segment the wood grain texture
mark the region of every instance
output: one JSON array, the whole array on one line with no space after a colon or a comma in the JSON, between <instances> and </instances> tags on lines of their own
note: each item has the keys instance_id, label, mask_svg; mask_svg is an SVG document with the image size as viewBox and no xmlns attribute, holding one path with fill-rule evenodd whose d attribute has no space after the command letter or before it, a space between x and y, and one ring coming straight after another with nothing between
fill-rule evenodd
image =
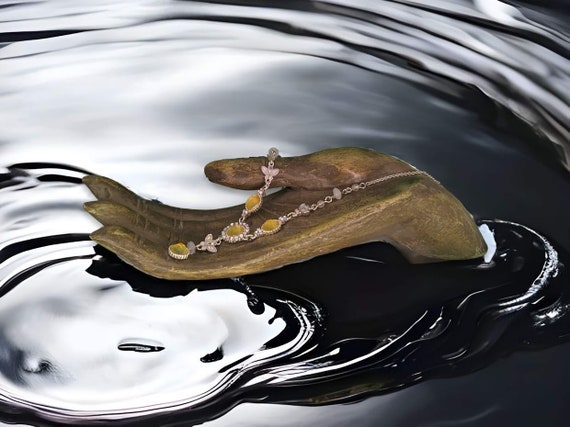
<instances>
[{"instance_id":1,"label":"wood grain texture","mask_svg":"<svg viewBox=\"0 0 570 427\"><path fill-rule=\"evenodd\" d=\"M192 241L199 243L209 232L217 236L225 226L239 218L244 205L214 210L197 210L176 208L142 198L111 179L94 175L85 177L84 181L98 200L85 204L85 209L102 223L103 227L91 234L93 240L115 253L127 263L150 275L171 280L198 280L233 277L266 271L359 244L376 241L388 242L395 247L412 263L423 263L471 259L483 256L486 246L471 216L459 201L436 181L424 175L397 178L345 196L317 211L289 222L277 234L259 238L253 242L223 243L215 254L198 252L186 260L175 260L168 256L167 248L171 243ZM304 156L277 159L274 166L280 169L271 187L286 187L265 198L262 208L248 219L253 231L267 219L276 218L294 209L301 203L312 203L331 194L334 187L344 187L395 173L414 170L411 166L392 157L362 148L342 148L327 150ZM264 184L260 168L266 161L264 157L214 161L205 167L205 173L211 181L235 188L255 190Z\"/></svg>"}]
</instances>

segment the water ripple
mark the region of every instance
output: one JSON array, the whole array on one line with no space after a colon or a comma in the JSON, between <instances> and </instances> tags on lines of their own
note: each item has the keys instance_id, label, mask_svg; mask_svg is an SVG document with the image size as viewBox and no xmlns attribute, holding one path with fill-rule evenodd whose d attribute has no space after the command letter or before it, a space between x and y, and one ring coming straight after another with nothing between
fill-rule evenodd
<instances>
[{"instance_id":1,"label":"water ripple","mask_svg":"<svg viewBox=\"0 0 570 427\"><path fill-rule=\"evenodd\" d=\"M263 7L176 1L138 0L92 4L34 2L7 9L3 14L0 30L10 34L44 32L42 39L21 40L8 43L0 52L2 66L0 90L13 107L19 97L43 96L38 87L57 87L57 80L91 79L110 74L128 91L126 81L136 72L139 80L161 78L158 88L163 99L208 87L209 80L227 76L225 65L202 61L203 73L186 56L207 49L280 53L276 58L287 60L286 54L316 58L362 68L418 85L426 91L454 95L453 84L476 89L529 124L551 144L565 167L570 169L568 116L570 116L569 36L564 32L540 23L540 12L533 13L534 20L516 8L496 0L425 3L413 1L316 1L305 9ZM159 95L144 85L140 85L124 99L115 101L135 103ZM240 69L247 61L239 57L226 58L233 68ZM2 117L9 124L18 118L8 107ZM101 80L94 87L111 94L109 83ZM25 139L26 135L16 133L7 135L12 139ZM175 70L193 69L193 74L185 76ZM83 88L83 96L96 99L95 94ZM241 71L246 73L258 65L255 61ZM261 57L261 62L272 61L272 56ZM52 35L49 31L76 31ZM41 111L32 110L36 120ZM27 115L28 106L18 114ZM51 90L44 95L54 98Z\"/></svg>"},{"instance_id":2,"label":"water ripple","mask_svg":"<svg viewBox=\"0 0 570 427\"><path fill-rule=\"evenodd\" d=\"M219 416L240 401L255 401L262 395L265 401L319 405L360 399L364 395L390 392L429 378L474 371L516 348L551 346L569 337L567 275L563 262L566 258L547 238L522 225L506 221L484 221L497 242L497 251L486 261L410 266L387 245L363 245L269 273L231 280L173 283L143 275L92 243L84 231L81 184L67 181L81 172L71 168L34 164L31 169L12 169L3 182L16 181L24 187L6 185L0 192L5 203L1 209L0 276L0 402L12 414L34 415L44 422L94 424L104 421L161 424L164 416L199 423ZM33 213L24 229L13 224L28 212ZM78 233L52 234L57 229L76 229ZM430 298L414 298L428 287ZM48 202L57 196L62 203L56 208ZM372 276L384 283L367 287ZM57 220L65 213L66 225Z\"/></svg>"},{"instance_id":3,"label":"water ripple","mask_svg":"<svg viewBox=\"0 0 570 427\"><path fill-rule=\"evenodd\" d=\"M0 121L2 125L0 185L0 421L43 425L115 423L121 425L200 423L219 417L241 401L316 405L355 401L371 394L390 393L428 379L463 375L483 368L514 351L554 346L570 338L568 254L558 245L568 240L564 181L544 164L570 168L570 58L568 17L539 7L495 0L376 0L341 0L283 3L151 0L53 1L22 0L12 3L0 2ZM391 247L379 244L364 245L268 273L228 281L171 283L142 275L90 241L87 234L99 226L80 207L92 195L79 183L86 170L113 177L138 192L174 205L209 208L241 203L244 195L210 188L199 171L206 162L222 157L260 155L267 146L278 146L286 156L348 143L397 155L441 177L475 211L517 219L484 221L496 239L496 252L483 261L410 267ZM478 420L494 413L486 407L458 420Z\"/></svg>"}]
</instances>

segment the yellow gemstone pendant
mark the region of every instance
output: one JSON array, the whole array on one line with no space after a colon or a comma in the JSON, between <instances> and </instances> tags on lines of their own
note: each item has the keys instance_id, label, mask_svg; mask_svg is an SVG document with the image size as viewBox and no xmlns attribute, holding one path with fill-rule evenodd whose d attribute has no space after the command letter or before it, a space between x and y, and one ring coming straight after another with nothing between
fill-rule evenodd
<instances>
[{"instance_id":1,"label":"yellow gemstone pendant","mask_svg":"<svg viewBox=\"0 0 570 427\"><path fill-rule=\"evenodd\" d=\"M169 246L168 251L169 256L175 259L182 260L186 259L190 256L190 251L188 247L183 243L176 243Z\"/></svg>"},{"instance_id":2,"label":"yellow gemstone pendant","mask_svg":"<svg viewBox=\"0 0 570 427\"><path fill-rule=\"evenodd\" d=\"M222 239L227 242L231 243L235 243L243 240L249 231L249 226L245 223L232 223L226 227L222 231Z\"/></svg>"},{"instance_id":3,"label":"yellow gemstone pendant","mask_svg":"<svg viewBox=\"0 0 570 427\"><path fill-rule=\"evenodd\" d=\"M243 234L245 230L243 226L238 224L235 224L231 226L226 230L226 235L230 237L235 237L239 236Z\"/></svg>"},{"instance_id":4,"label":"yellow gemstone pendant","mask_svg":"<svg viewBox=\"0 0 570 427\"><path fill-rule=\"evenodd\" d=\"M282 224L280 220L276 219L268 219L260 226L261 234L266 235L268 235L276 233L281 229Z\"/></svg>"},{"instance_id":5,"label":"yellow gemstone pendant","mask_svg":"<svg viewBox=\"0 0 570 427\"><path fill-rule=\"evenodd\" d=\"M262 204L262 199L261 195L259 193L252 195L247 199L245 204L245 208L248 213L253 213L260 209L260 208Z\"/></svg>"}]
</instances>

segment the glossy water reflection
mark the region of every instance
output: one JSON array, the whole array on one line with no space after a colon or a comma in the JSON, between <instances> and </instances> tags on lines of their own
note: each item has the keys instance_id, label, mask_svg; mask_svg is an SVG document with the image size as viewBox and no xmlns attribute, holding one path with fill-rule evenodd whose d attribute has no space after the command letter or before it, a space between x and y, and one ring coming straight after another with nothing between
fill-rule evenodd
<instances>
[{"instance_id":1,"label":"glossy water reflection","mask_svg":"<svg viewBox=\"0 0 570 427\"><path fill-rule=\"evenodd\" d=\"M568 251L570 247L569 148L569 16L553 2L479 0L471 1L318 1L258 2L150 0L93 1L21 1L0 4L0 281L2 421L44 425L117 417L125 424L193 424L219 417L212 425L252 425L270 420L276 425L378 425L380 419L387 425L565 425L567 373L568 340ZM89 242L86 234L98 227L80 208L91 197L78 181L86 170L109 176L165 203L189 207L218 207L241 203L244 195L207 183L200 170L208 161L223 157L260 155L273 145L289 156L347 144L365 146L394 155L430 172L456 195L477 218L503 218L509 221L487 221L498 243L492 262L410 267L389 246L367 245L262 275L213 283L166 283L141 275ZM320 405L316 408L244 404L225 414L241 401ZM348 406L333 404L371 397Z\"/></svg>"},{"instance_id":2,"label":"glossy water reflection","mask_svg":"<svg viewBox=\"0 0 570 427\"><path fill-rule=\"evenodd\" d=\"M81 182L74 182L76 172L51 166L49 175L44 168L12 170L3 181L5 242L0 250L2 281L0 307L2 354L0 361L0 389L4 404L15 405L21 415L33 409L46 421L87 423L111 419L125 423L159 423L165 413L187 422L201 422L219 416L240 400L253 401L264 395L266 401L322 405L359 399L366 395L390 392L429 378L470 372L517 348L551 346L568 334L567 277L557 249L546 239L524 226L504 221L489 221L483 226L495 236L497 248L487 262L468 262L410 266L388 245L374 244L349 249L279 270L236 280L173 283L149 277L127 266L101 248L95 251L86 234L51 235L58 223L49 219L52 198L56 195L70 206L66 228L70 228L73 215L81 218ZM13 226L24 210L35 213L25 227Z\"/></svg>"}]
</instances>

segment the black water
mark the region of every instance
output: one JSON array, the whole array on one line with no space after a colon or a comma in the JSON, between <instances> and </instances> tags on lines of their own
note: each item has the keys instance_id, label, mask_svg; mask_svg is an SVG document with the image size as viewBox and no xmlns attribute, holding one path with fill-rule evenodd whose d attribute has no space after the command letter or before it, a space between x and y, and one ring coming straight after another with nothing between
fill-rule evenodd
<instances>
[{"instance_id":1,"label":"black water","mask_svg":"<svg viewBox=\"0 0 570 427\"><path fill-rule=\"evenodd\" d=\"M286 2L210 2L126 0L119 2L25 2L0 5L0 101L0 269L0 421L28 425L113 423L132 425L421 426L567 425L569 308L568 251L570 247L569 110L568 16L562 2L447 2L382 1ZM428 171L459 198L478 221L492 229L498 248L491 262L475 261L412 267L387 245L373 244L352 248L268 273L231 280L171 283L144 276L88 240L88 233L99 226L82 211L82 203L92 197L79 181L86 172L107 175L143 194L173 205L208 208L242 203L244 193L216 188L200 174L204 163L219 158L260 155L273 145L289 156L346 145L366 146L398 157Z\"/></svg>"}]
</instances>

